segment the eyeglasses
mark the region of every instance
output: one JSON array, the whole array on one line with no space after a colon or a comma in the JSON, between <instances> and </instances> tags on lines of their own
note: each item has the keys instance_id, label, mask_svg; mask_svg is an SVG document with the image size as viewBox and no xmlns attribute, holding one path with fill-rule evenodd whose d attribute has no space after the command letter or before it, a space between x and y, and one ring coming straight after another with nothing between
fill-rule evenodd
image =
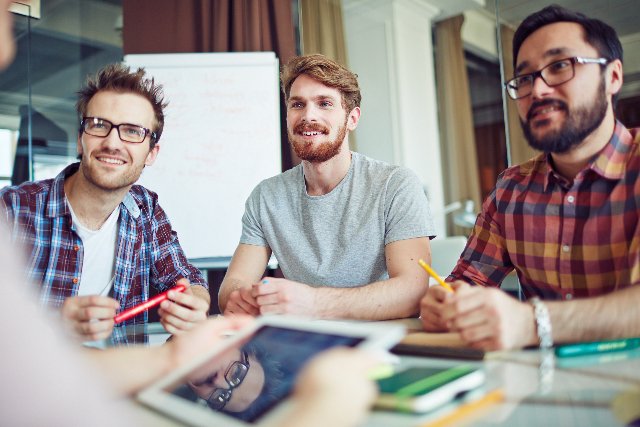
<instances>
[{"instance_id":1,"label":"eyeglasses","mask_svg":"<svg viewBox=\"0 0 640 427\"><path fill-rule=\"evenodd\" d=\"M219 388L214 389L208 398L207 403L210 408L217 411L222 410L224 407L230 400L232 396L233 389L237 388L243 381L246 376L250 366L247 353L243 351L243 360L233 362L227 369L224 377L229 387L225 389Z\"/></svg>"},{"instance_id":2,"label":"eyeglasses","mask_svg":"<svg viewBox=\"0 0 640 427\"><path fill-rule=\"evenodd\" d=\"M147 135L150 135L152 141L156 140L157 134L149 129L133 124L123 123L116 125L109 121L108 120L96 117L82 117L80 129L85 133L92 136L100 137L104 137L108 136L113 128L117 129L119 137L122 141L133 143L142 143L145 139Z\"/></svg>"},{"instance_id":3,"label":"eyeglasses","mask_svg":"<svg viewBox=\"0 0 640 427\"><path fill-rule=\"evenodd\" d=\"M610 61L604 58L594 58L572 57L552 62L538 71L518 76L506 82L505 87L510 97L515 100L526 97L530 95L536 78L540 76L547 86L552 87L560 85L572 79L575 75L575 64L592 64L607 65Z\"/></svg>"}]
</instances>

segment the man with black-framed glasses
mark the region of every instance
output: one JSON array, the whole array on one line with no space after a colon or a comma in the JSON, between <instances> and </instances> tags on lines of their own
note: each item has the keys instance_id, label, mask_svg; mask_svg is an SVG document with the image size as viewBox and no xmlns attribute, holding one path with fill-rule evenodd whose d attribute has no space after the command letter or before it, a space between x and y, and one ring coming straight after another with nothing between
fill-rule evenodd
<instances>
[{"instance_id":1,"label":"man with black-framed glasses","mask_svg":"<svg viewBox=\"0 0 640 427\"><path fill-rule=\"evenodd\" d=\"M506 91L516 104L523 131L530 145L543 153L525 163L509 168L500 175L495 189L485 202L466 247L450 278L456 293L446 293L442 287L432 287L422 301L421 315L424 326L428 331L457 330L469 345L490 350L538 345L544 349L561 342L588 341L640 335L640 222L640 131L627 128L615 119L614 104L623 80L621 43L612 27L599 21L554 5L528 16L514 34L513 52L515 76L505 84ZM521 302L496 289L507 274L516 269L527 302Z\"/></svg>"},{"instance_id":2,"label":"man with black-framed glasses","mask_svg":"<svg viewBox=\"0 0 640 427\"><path fill-rule=\"evenodd\" d=\"M282 386L282 368L279 360L268 360L270 355L258 347L250 346L243 350L235 348L231 349L220 358L202 366L188 378L187 384L176 389L175 393L191 401L198 402L214 411L233 413L236 418L247 421L255 416L256 405L260 406L261 395L272 393L272 388Z\"/></svg>"},{"instance_id":3,"label":"man with black-framed glasses","mask_svg":"<svg viewBox=\"0 0 640 427\"><path fill-rule=\"evenodd\" d=\"M161 322L170 333L181 333L207 317L210 300L207 285L199 270L189 264L155 193L135 184L145 167L153 164L159 151L158 142L163 130L165 104L161 86L145 75L144 70L132 71L128 68L114 63L101 70L80 90L76 107L80 118L77 145L80 162L68 166L56 178L2 189L0 193L0 209L11 228L12 240L25 248L30 279L41 285L40 299L43 304L61 309L62 317L83 340L100 340L112 334L116 312L130 308L148 299L151 285L159 291L170 288L178 282L188 286L184 293L172 292L159 310ZM147 322L147 312L139 318Z\"/></svg>"}]
</instances>

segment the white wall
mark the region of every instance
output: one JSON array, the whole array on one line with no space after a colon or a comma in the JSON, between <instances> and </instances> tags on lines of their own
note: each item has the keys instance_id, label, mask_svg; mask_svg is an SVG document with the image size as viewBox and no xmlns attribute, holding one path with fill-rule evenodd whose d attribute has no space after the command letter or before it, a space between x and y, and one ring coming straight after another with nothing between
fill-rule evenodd
<instances>
[{"instance_id":1,"label":"white wall","mask_svg":"<svg viewBox=\"0 0 640 427\"><path fill-rule=\"evenodd\" d=\"M484 10L469 10L464 12L464 22L462 28L462 39L466 48L483 57L497 60L498 56L498 52L496 40L496 35L495 16L489 14Z\"/></svg>"},{"instance_id":2,"label":"white wall","mask_svg":"<svg viewBox=\"0 0 640 427\"><path fill-rule=\"evenodd\" d=\"M640 55L638 54L640 51L640 32L622 37L620 37L624 53L624 71L625 81L621 93L621 97L636 96L640 93Z\"/></svg>"},{"instance_id":3,"label":"white wall","mask_svg":"<svg viewBox=\"0 0 640 427\"><path fill-rule=\"evenodd\" d=\"M443 237L445 233L443 208L444 201L439 138L431 30L432 19L440 10L423 1L411 0L343 0L346 42L349 56L349 67L358 74L363 96L361 120L357 132L357 150L371 157L410 168L419 176L428 193L436 222L436 232Z\"/></svg>"}]
</instances>

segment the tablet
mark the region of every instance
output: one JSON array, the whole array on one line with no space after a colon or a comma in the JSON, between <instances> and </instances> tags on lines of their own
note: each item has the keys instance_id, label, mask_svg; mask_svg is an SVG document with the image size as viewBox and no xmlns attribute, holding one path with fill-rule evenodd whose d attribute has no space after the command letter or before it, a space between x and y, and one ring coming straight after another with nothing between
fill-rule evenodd
<instances>
[{"instance_id":1,"label":"tablet","mask_svg":"<svg viewBox=\"0 0 640 427\"><path fill-rule=\"evenodd\" d=\"M137 397L140 402L190 425L199 426L223 425L236 426L269 425L286 415L287 408L286 399L292 390L299 372L309 359L329 348L340 346L374 349L388 349L401 340L405 333L404 326L389 324L317 321L285 316L263 316L247 329L218 343L207 352L188 365L176 367L175 371L139 393Z\"/></svg>"},{"instance_id":2,"label":"tablet","mask_svg":"<svg viewBox=\"0 0 640 427\"><path fill-rule=\"evenodd\" d=\"M484 384L485 375L482 369L466 365L461 365L448 368L418 367L410 368L378 381L380 393L376 401L376 407L383 409L389 409L404 412L414 412L421 413L433 410L453 400L463 394Z\"/></svg>"}]
</instances>

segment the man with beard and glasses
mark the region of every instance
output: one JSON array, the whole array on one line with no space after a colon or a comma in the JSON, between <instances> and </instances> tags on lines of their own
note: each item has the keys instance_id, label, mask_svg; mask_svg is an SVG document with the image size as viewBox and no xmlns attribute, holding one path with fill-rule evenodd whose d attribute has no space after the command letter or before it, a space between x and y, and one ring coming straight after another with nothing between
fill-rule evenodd
<instances>
[{"instance_id":1,"label":"man with beard and glasses","mask_svg":"<svg viewBox=\"0 0 640 427\"><path fill-rule=\"evenodd\" d=\"M169 300L163 302L159 311L161 323L169 333L182 333L207 317L210 301L207 284L198 269L189 264L156 194L136 184L145 166L153 165L160 147L158 143L164 124L164 102L161 86L145 76L144 70L130 71L128 67L115 64L100 70L79 92L77 107L80 121L77 144L80 161L65 168L56 178L4 188L0 192L0 210L11 229L12 241L25 247L29 270L29 279L41 285L40 299L42 303L51 307L61 307L62 317L83 340L99 340L112 335L116 311L130 308L148 299L150 285L161 291L180 283L187 286L185 293L169 292Z\"/></svg>"},{"instance_id":2,"label":"man with beard and glasses","mask_svg":"<svg viewBox=\"0 0 640 427\"><path fill-rule=\"evenodd\" d=\"M602 22L556 6L550 6L526 18L514 34L513 52L515 77L506 83L507 93L516 102L523 130L530 145L544 152L525 163L509 168L500 175L495 189L485 202L466 247L450 278L456 293L447 293L440 287L431 288L421 303L421 317L426 331L455 330L471 346L492 350L537 345L548 348L555 342L588 341L640 335L640 225L640 156L638 149L640 134L637 129L626 129L614 116L614 102L622 84L622 47L614 29ZM521 302L496 289L507 274L515 268L527 302Z\"/></svg>"},{"instance_id":3,"label":"man with beard and glasses","mask_svg":"<svg viewBox=\"0 0 640 427\"><path fill-rule=\"evenodd\" d=\"M360 92L356 75L323 55L295 57L283 67L281 78L287 109L287 127L290 143L302 163L292 169L259 184L247 200L242 235L219 293L219 304L224 313L245 313L253 315L272 313L290 313L322 318L385 319L407 317L418 313L420 298L427 289L427 277L416 261L420 258L430 261L429 239L434 233L428 202L418 178L409 170L374 160L349 150L349 133L355 129L360 118ZM262 277L272 252L281 267L284 278Z\"/></svg>"}]
</instances>

